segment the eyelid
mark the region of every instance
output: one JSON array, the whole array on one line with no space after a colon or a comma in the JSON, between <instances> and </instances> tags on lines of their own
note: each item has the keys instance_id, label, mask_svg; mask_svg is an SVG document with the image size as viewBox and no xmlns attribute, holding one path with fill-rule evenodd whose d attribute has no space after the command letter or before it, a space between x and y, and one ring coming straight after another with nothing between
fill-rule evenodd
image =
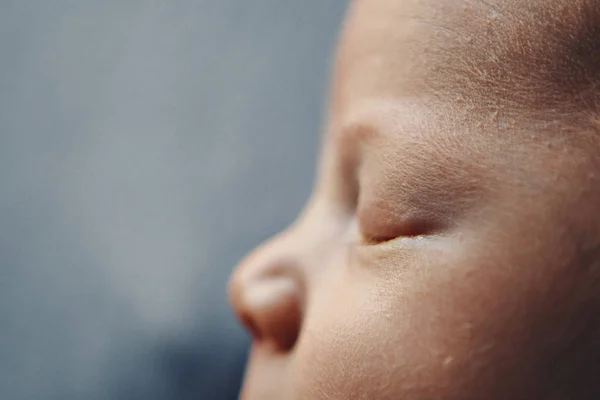
<instances>
[{"instance_id":1,"label":"eyelid","mask_svg":"<svg viewBox=\"0 0 600 400\"><path fill-rule=\"evenodd\" d=\"M352 135L344 134L346 135L338 135L332 138L335 149L333 159L335 165L333 169L335 171L336 179L337 192L342 204L347 211L354 215L358 206L360 193L360 183L361 157L362 159L361 149L356 140L352 140Z\"/></svg>"},{"instance_id":2,"label":"eyelid","mask_svg":"<svg viewBox=\"0 0 600 400\"><path fill-rule=\"evenodd\" d=\"M417 238L439 234L443 230L444 224L439 216L431 215L427 213L412 211L408 210L402 213L395 212L387 207L383 209L380 207L368 207L360 206L357 212L358 229L360 233L361 241L366 244L378 244L388 242L400 238Z\"/></svg>"}]
</instances>

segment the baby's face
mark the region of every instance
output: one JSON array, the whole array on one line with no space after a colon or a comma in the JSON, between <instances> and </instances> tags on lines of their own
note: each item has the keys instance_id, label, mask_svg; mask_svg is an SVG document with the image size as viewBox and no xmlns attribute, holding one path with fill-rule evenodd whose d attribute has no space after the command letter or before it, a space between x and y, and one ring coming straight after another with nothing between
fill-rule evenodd
<instances>
[{"instance_id":1,"label":"baby's face","mask_svg":"<svg viewBox=\"0 0 600 400\"><path fill-rule=\"evenodd\" d=\"M485 83L486 64L471 64L467 48L484 55L478 36L503 24L503 8L487 7L484 1L362 0L353 4L340 46L317 184L307 207L290 228L252 253L236 270L230 288L235 310L253 335L254 342L242 396L245 400L329 399L600 399L595 380L600 372L600 167L594 136L544 114L535 89L505 94L500 83ZM506 62L527 72L527 59Z\"/></svg>"}]
</instances>

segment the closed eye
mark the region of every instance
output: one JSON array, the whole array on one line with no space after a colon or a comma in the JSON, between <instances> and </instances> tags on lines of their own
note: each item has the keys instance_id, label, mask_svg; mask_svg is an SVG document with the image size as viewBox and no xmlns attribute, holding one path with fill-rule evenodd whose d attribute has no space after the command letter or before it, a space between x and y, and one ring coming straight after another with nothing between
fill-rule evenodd
<instances>
[{"instance_id":1,"label":"closed eye","mask_svg":"<svg viewBox=\"0 0 600 400\"><path fill-rule=\"evenodd\" d=\"M382 207L360 207L358 213L358 229L362 243L368 245L382 244L400 238L414 238L416 239L441 233L447 225L437 216L424 213L411 212L407 211L401 214Z\"/></svg>"}]
</instances>

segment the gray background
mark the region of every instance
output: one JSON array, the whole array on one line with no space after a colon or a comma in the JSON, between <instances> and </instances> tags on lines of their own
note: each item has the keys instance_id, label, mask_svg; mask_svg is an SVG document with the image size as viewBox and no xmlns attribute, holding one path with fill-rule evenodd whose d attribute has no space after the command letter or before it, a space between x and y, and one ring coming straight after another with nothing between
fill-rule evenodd
<instances>
[{"instance_id":1,"label":"gray background","mask_svg":"<svg viewBox=\"0 0 600 400\"><path fill-rule=\"evenodd\" d=\"M320 121L332 50L346 1L295 0L97 0L0 0L0 399L234 399L248 342L227 308L224 289L228 273L245 252L292 220L307 196L312 182Z\"/></svg>"}]
</instances>

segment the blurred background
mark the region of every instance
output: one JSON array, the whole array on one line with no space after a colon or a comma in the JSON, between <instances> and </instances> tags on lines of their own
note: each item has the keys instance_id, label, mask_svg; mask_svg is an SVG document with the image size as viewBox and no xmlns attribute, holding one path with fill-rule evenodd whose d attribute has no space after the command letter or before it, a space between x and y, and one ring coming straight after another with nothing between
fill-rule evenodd
<instances>
[{"instance_id":1,"label":"blurred background","mask_svg":"<svg viewBox=\"0 0 600 400\"><path fill-rule=\"evenodd\" d=\"M0 400L49 399L236 399L249 341L228 310L225 288L228 274L245 253L291 221L307 197L312 181L331 55L347 1L294 0L0 0Z\"/></svg>"}]
</instances>

